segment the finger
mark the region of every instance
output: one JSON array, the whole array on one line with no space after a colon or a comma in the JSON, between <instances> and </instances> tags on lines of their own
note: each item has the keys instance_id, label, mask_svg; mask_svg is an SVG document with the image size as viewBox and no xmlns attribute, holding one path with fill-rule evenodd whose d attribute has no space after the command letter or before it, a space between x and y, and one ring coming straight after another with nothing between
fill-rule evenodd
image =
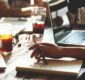
<instances>
[{"instance_id":1,"label":"finger","mask_svg":"<svg viewBox=\"0 0 85 80\"><path fill-rule=\"evenodd\" d=\"M38 44L36 44L32 45L29 49L30 50L35 49L37 45Z\"/></svg>"},{"instance_id":2,"label":"finger","mask_svg":"<svg viewBox=\"0 0 85 80\"><path fill-rule=\"evenodd\" d=\"M41 47L42 45L42 47L47 45L43 44L45 43L38 43L33 45L28 49L30 50Z\"/></svg>"},{"instance_id":3,"label":"finger","mask_svg":"<svg viewBox=\"0 0 85 80\"><path fill-rule=\"evenodd\" d=\"M39 53L35 55L35 59L37 59L37 61L40 57L40 53Z\"/></svg>"},{"instance_id":4,"label":"finger","mask_svg":"<svg viewBox=\"0 0 85 80\"><path fill-rule=\"evenodd\" d=\"M49 46L44 46L46 45L39 44L38 46L40 49L40 51L45 52L47 50L49 50Z\"/></svg>"},{"instance_id":5,"label":"finger","mask_svg":"<svg viewBox=\"0 0 85 80\"><path fill-rule=\"evenodd\" d=\"M57 44L47 43L38 43L45 46L52 47Z\"/></svg>"},{"instance_id":6,"label":"finger","mask_svg":"<svg viewBox=\"0 0 85 80\"><path fill-rule=\"evenodd\" d=\"M35 56L37 56L35 55L39 53L37 49L38 48L34 49L34 50L31 55L31 59L32 58Z\"/></svg>"},{"instance_id":7,"label":"finger","mask_svg":"<svg viewBox=\"0 0 85 80\"><path fill-rule=\"evenodd\" d=\"M28 49L30 50L35 49L38 45L42 45L42 48L44 46L48 47L52 47L56 44L44 43L38 43L36 44L35 44Z\"/></svg>"},{"instance_id":8,"label":"finger","mask_svg":"<svg viewBox=\"0 0 85 80\"><path fill-rule=\"evenodd\" d=\"M39 63L41 61L41 57L40 55L37 59L37 63Z\"/></svg>"},{"instance_id":9,"label":"finger","mask_svg":"<svg viewBox=\"0 0 85 80\"><path fill-rule=\"evenodd\" d=\"M41 56L39 52L38 51L36 55L36 53L31 57L36 57L34 58L38 61L36 62L40 62L40 60Z\"/></svg>"},{"instance_id":10,"label":"finger","mask_svg":"<svg viewBox=\"0 0 85 80\"><path fill-rule=\"evenodd\" d=\"M41 54L41 52L46 53L49 53L49 48L50 50L49 46L42 45L40 44L36 44L36 47L31 55L31 58L35 57L37 60L39 58L39 54ZM34 44L34 46L35 46L35 45ZM46 55L47 54L45 54L45 55Z\"/></svg>"}]
</instances>

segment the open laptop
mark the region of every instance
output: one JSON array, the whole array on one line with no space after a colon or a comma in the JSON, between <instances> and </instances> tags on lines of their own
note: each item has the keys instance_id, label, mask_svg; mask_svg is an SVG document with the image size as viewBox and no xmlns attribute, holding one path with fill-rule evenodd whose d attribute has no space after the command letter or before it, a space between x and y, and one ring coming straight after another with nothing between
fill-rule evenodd
<instances>
[{"instance_id":1,"label":"open laptop","mask_svg":"<svg viewBox=\"0 0 85 80\"><path fill-rule=\"evenodd\" d=\"M50 16L50 20L52 28L53 28L54 36L55 43L62 46L62 45L65 46L85 46L85 30L81 30L77 29L73 30L72 27L71 25L70 27L70 23L66 25L59 26L59 28L56 24L55 26L53 20L54 19L52 13L50 9L49 2L48 4L49 12ZM67 19L69 23L69 20L66 14L63 16L63 18L64 20L66 16Z\"/></svg>"}]
</instances>

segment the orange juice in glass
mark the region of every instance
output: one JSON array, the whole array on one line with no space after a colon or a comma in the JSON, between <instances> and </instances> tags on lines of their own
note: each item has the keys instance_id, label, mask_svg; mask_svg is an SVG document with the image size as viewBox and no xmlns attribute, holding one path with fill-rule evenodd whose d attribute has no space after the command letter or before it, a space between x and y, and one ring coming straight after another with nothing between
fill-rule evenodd
<instances>
[{"instance_id":1,"label":"orange juice in glass","mask_svg":"<svg viewBox=\"0 0 85 80\"><path fill-rule=\"evenodd\" d=\"M13 37L11 31L11 25L6 24L2 24L2 26L0 23L0 48L2 52L11 52L13 47L12 48L12 43Z\"/></svg>"},{"instance_id":2,"label":"orange juice in glass","mask_svg":"<svg viewBox=\"0 0 85 80\"><path fill-rule=\"evenodd\" d=\"M2 34L4 35L0 35L1 44L2 46L1 50L4 52L11 52L12 50L12 41L13 39L11 34Z\"/></svg>"}]
</instances>

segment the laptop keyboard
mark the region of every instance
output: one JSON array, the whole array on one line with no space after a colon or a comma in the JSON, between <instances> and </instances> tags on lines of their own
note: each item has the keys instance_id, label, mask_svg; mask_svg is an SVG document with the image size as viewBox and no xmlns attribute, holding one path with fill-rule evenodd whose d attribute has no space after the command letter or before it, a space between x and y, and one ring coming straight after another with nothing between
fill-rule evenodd
<instances>
[{"instance_id":1,"label":"laptop keyboard","mask_svg":"<svg viewBox=\"0 0 85 80\"><path fill-rule=\"evenodd\" d=\"M83 42L84 40L85 42L85 32L81 31L76 31L78 30L74 31L76 30L73 31L64 38L62 40L58 41L58 42L62 43L60 42L64 43L75 44L79 44Z\"/></svg>"}]
</instances>

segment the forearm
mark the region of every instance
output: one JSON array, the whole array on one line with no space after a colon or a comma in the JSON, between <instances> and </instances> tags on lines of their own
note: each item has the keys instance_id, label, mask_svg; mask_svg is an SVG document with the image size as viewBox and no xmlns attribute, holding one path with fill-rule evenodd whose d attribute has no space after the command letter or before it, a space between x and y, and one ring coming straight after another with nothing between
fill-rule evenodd
<instances>
[{"instance_id":1,"label":"forearm","mask_svg":"<svg viewBox=\"0 0 85 80\"><path fill-rule=\"evenodd\" d=\"M64 57L68 57L81 58L85 58L85 48L75 47L62 47L62 54Z\"/></svg>"},{"instance_id":2,"label":"forearm","mask_svg":"<svg viewBox=\"0 0 85 80\"><path fill-rule=\"evenodd\" d=\"M6 0L2 0L1 2L0 0L0 17L27 17L31 15L31 11L30 10L22 11L21 9L17 9L11 8Z\"/></svg>"},{"instance_id":3,"label":"forearm","mask_svg":"<svg viewBox=\"0 0 85 80\"><path fill-rule=\"evenodd\" d=\"M29 17L31 14L31 10L27 11L23 11L20 9L14 9L8 8L10 9L5 9L0 12L0 16L3 17Z\"/></svg>"}]
</instances>

